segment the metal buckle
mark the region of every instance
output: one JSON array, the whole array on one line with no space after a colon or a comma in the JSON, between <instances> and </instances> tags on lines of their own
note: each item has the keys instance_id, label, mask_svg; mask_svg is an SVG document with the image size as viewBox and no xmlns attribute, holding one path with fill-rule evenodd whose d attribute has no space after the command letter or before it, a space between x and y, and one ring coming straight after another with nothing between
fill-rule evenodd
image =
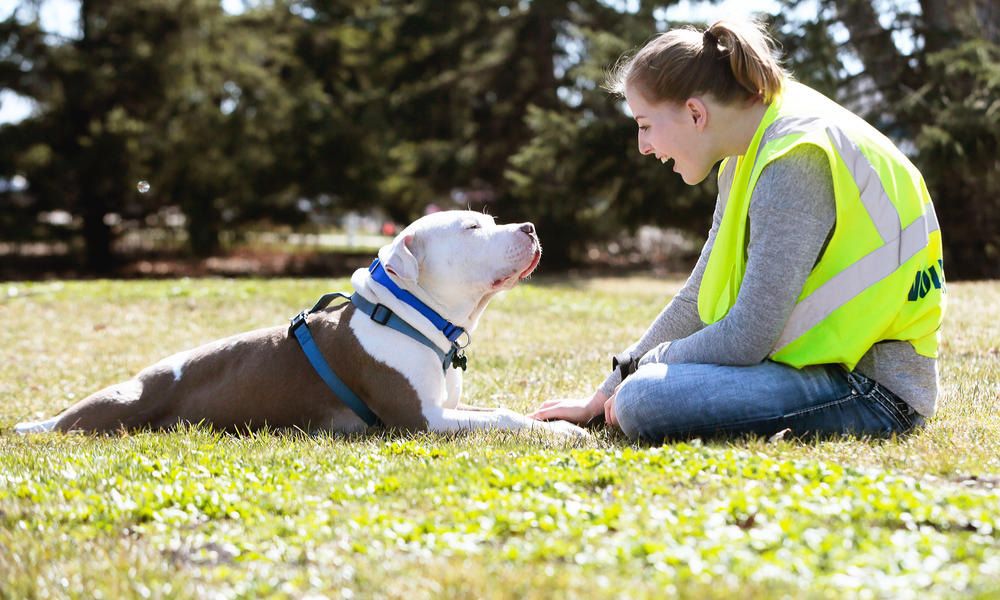
<instances>
[{"instance_id":1,"label":"metal buckle","mask_svg":"<svg viewBox=\"0 0 1000 600\"><path fill-rule=\"evenodd\" d=\"M290 333L295 331L299 326L305 323L308 315L309 314L307 310L304 310L290 320L290 325L288 330Z\"/></svg>"},{"instance_id":2,"label":"metal buckle","mask_svg":"<svg viewBox=\"0 0 1000 600\"><path fill-rule=\"evenodd\" d=\"M389 321L393 314L392 310L381 304L376 304L373 309L370 315L370 318L377 323L384 326ZM380 314L380 308L384 313L384 319Z\"/></svg>"},{"instance_id":3,"label":"metal buckle","mask_svg":"<svg viewBox=\"0 0 1000 600\"><path fill-rule=\"evenodd\" d=\"M618 371L623 381L625 379L636 371L638 366L638 361L633 357L627 353L623 353L612 357L613 369Z\"/></svg>"}]
</instances>

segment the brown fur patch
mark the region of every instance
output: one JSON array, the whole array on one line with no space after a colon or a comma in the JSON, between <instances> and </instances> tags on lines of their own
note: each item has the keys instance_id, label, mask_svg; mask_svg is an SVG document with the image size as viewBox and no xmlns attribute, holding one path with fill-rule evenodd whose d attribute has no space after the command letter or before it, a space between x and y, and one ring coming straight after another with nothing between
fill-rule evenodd
<instances>
[{"instance_id":1,"label":"brown fur patch","mask_svg":"<svg viewBox=\"0 0 1000 600\"><path fill-rule=\"evenodd\" d=\"M349 325L350 321L357 309L352 305L347 305L339 319L334 321L324 318L315 325L310 321L311 330L326 358L331 355L326 348L336 343L336 362L328 358L332 368L350 389L361 398L386 426L406 430L423 430L427 428L426 419L422 413L420 399L410 383L401 373L374 359L364 349ZM327 341L327 329L332 325L334 341Z\"/></svg>"},{"instance_id":2,"label":"brown fur patch","mask_svg":"<svg viewBox=\"0 0 1000 600\"><path fill-rule=\"evenodd\" d=\"M140 372L134 380L99 391L66 410L56 425L61 430L107 431L145 427L164 428L183 422L204 422L221 429L234 430L264 426L300 428L306 430L356 431L364 428L360 419L334 395L314 370L294 337L284 326L247 332L190 350L177 381L170 365L156 364ZM330 366L388 427L417 431L427 427L417 393L401 373L373 359L364 350L348 324L355 308L345 303L312 316L308 321L313 337Z\"/></svg>"}]
</instances>

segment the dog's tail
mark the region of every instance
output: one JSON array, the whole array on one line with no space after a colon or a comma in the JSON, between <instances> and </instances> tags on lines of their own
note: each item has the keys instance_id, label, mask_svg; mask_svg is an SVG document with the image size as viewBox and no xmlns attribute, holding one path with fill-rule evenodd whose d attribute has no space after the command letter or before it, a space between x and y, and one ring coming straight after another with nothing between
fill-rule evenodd
<instances>
[{"instance_id":1,"label":"dog's tail","mask_svg":"<svg viewBox=\"0 0 1000 600\"><path fill-rule=\"evenodd\" d=\"M55 426L60 417L56 416L44 421L36 421L19 423L15 425L14 430L17 433L23 435L31 433L42 433L54 431Z\"/></svg>"}]
</instances>

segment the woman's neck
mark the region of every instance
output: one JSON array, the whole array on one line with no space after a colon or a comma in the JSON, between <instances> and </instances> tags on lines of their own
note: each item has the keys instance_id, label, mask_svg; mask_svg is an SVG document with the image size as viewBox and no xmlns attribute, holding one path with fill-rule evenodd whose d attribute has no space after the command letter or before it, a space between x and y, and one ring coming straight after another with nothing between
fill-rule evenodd
<instances>
[{"instance_id":1,"label":"woman's neck","mask_svg":"<svg viewBox=\"0 0 1000 600\"><path fill-rule=\"evenodd\" d=\"M731 156L740 156L746 154L752 140L769 106L760 101L755 99L746 104L717 105L714 122L718 125L719 148L722 153L719 159Z\"/></svg>"}]
</instances>

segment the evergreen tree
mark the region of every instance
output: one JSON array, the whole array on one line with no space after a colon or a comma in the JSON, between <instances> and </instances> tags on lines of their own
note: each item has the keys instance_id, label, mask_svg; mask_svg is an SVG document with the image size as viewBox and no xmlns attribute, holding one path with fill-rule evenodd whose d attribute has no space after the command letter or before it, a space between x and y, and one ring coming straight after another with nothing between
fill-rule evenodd
<instances>
[{"instance_id":1,"label":"evergreen tree","mask_svg":"<svg viewBox=\"0 0 1000 600\"><path fill-rule=\"evenodd\" d=\"M707 232L716 190L714 179L696 187L689 187L658 162L638 154L636 124L627 116L624 102L602 88L609 71L623 53L635 50L667 24L656 18L655 10L663 8L662 4L640 2L633 13L610 8L602 2L576 3L556 24L563 40L559 63L564 73L557 83L560 104L553 108L533 106L525 116L533 137L511 157L506 174L514 201L524 215L535 220L546 239L546 264L564 265L580 259L586 242L611 239L644 223L680 228L702 237Z\"/></svg>"},{"instance_id":2,"label":"evergreen tree","mask_svg":"<svg viewBox=\"0 0 1000 600\"><path fill-rule=\"evenodd\" d=\"M858 0L821 0L818 17L805 23L779 18L774 22L786 48L793 48L787 59L795 75L857 111L898 143L908 153L924 175L941 225L948 274L956 278L1000 276L1000 137L1000 14L995 3L985 0L922 0L915 11L892 8L880 15L871 3ZM836 42L834 33L846 32L846 44ZM801 0L785 1L789 9L796 7Z\"/></svg>"},{"instance_id":3,"label":"evergreen tree","mask_svg":"<svg viewBox=\"0 0 1000 600\"><path fill-rule=\"evenodd\" d=\"M163 82L156 48L176 32L177 22L163 2L145 2L139 7L107 0L80 0L80 36L73 39L56 39L42 30L37 19L23 24L13 15L0 25L3 47L0 85L34 99L40 106L38 113L17 124L0 128L0 173L6 176L22 173L31 185L28 196L32 202L21 212L32 217L38 210L64 208L81 218L87 266L96 273L108 272L112 266L112 233L105 217L109 212L121 212L137 201L135 188L139 143L149 112L163 94ZM3 202L13 202L7 193Z\"/></svg>"},{"instance_id":4,"label":"evergreen tree","mask_svg":"<svg viewBox=\"0 0 1000 600\"><path fill-rule=\"evenodd\" d=\"M21 123L0 126L0 182L21 174L29 189L0 188L0 231L5 239L44 239L54 234L35 218L40 211L66 209L80 221L89 266L97 273L112 268L110 212L138 221L165 205L182 207L192 251L205 255L218 249L220 232L260 221L301 224L309 210L381 209L400 222L414 219L430 205L488 210L505 221L534 220L545 243L548 268L579 260L587 241L609 239L645 223L683 228L701 237L707 230L715 195L714 177L694 188L636 149L636 131L621 102L601 88L606 73L622 53L639 47L657 31L684 24L663 20L666 3L544 0L511 3L500 0L279 0L249 4L241 15L226 14L217 0L81 1L79 35L64 40L43 31L33 13L36 0L24 0L18 15L0 23L0 86L36 100L39 110ZM925 174L943 228L948 269L952 276L1000 275L1000 110L1000 55L995 4L987 0L922 0L912 13L891 7L883 15L861 0L818 0L818 13L804 21L788 17L802 0L784 0L785 10L769 19L794 75L861 113L901 145ZM135 189L141 179L152 185L146 194Z\"/></svg>"}]
</instances>

